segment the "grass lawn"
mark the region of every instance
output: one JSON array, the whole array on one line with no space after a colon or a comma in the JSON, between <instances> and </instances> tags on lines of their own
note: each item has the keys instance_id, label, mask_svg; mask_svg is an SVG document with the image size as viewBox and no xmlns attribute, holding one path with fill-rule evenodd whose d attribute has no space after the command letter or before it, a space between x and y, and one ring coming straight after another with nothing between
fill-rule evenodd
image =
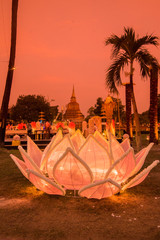
<instances>
[{"instance_id":1,"label":"grass lawn","mask_svg":"<svg viewBox=\"0 0 160 240\"><path fill-rule=\"evenodd\" d=\"M116 240L121 239L126 240L139 240L143 239L148 240L152 240L160 239L160 164L152 170L146 180L138 186L127 190L123 193L106 199L99 200L93 199L89 200L84 198L74 197L65 197L48 195L36 190L36 189L21 173L9 156L10 153L19 156L18 150L12 150L0 149L0 234L0 240L43 240L67 239L103 240ZM153 147L148 155L145 163L145 167L152 163L155 159L160 159L160 145Z\"/></svg>"}]
</instances>

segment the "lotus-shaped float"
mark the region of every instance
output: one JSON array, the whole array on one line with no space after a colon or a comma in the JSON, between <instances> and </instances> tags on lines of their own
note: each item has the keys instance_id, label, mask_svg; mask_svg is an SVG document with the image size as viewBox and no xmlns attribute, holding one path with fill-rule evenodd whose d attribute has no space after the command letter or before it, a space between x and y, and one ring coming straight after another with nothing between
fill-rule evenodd
<instances>
[{"instance_id":1,"label":"lotus-shaped float","mask_svg":"<svg viewBox=\"0 0 160 240\"><path fill-rule=\"evenodd\" d=\"M36 188L48 194L65 195L67 190L78 190L79 196L83 197L100 199L112 196L112 195L141 183L147 176L151 169L157 165L159 161L155 160L152 164L138 174L143 165L146 157L153 144L151 143L135 155L133 149L130 145L129 139L125 139L122 143L118 142L115 137L108 131L108 141L97 131L93 135L89 135L86 140L79 129L77 130L73 136L65 135L64 138L60 129L57 134L52 138L50 143L42 152L34 142L27 136L27 152L20 146L18 147L24 161L11 154L11 157L22 173Z\"/></svg>"}]
</instances>

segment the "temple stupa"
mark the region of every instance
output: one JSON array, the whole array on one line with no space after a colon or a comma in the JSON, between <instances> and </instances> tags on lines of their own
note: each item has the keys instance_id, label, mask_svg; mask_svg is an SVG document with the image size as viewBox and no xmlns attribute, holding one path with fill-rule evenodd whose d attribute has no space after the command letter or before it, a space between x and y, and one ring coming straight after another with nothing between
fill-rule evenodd
<instances>
[{"instance_id":1,"label":"temple stupa","mask_svg":"<svg viewBox=\"0 0 160 240\"><path fill-rule=\"evenodd\" d=\"M76 127L77 128L81 129L82 127L82 123L84 120L84 115L81 113L79 105L76 101L74 86L73 87L72 95L70 101L67 105L67 108L63 116L64 119L67 120L71 121L75 123Z\"/></svg>"}]
</instances>

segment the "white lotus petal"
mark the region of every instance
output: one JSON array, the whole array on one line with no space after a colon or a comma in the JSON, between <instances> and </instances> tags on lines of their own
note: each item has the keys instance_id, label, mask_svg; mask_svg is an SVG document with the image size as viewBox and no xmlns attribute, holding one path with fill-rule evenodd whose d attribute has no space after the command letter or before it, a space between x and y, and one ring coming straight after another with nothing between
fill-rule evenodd
<instances>
[{"instance_id":1,"label":"white lotus petal","mask_svg":"<svg viewBox=\"0 0 160 240\"><path fill-rule=\"evenodd\" d=\"M54 135L51 139L50 143L46 146L43 152L41 161L42 163L43 158L44 154L45 156L46 154L53 143L55 139L56 135Z\"/></svg>"},{"instance_id":2,"label":"white lotus petal","mask_svg":"<svg viewBox=\"0 0 160 240\"><path fill-rule=\"evenodd\" d=\"M143 181L144 181L144 180L152 169L159 163L159 160L155 160L153 163L146 168L133 178L130 182L123 186L122 190L124 191L125 189L133 187L139 184Z\"/></svg>"},{"instance_id":3,"label":"white lotus petal","mask_svg":"<svg viewBox=\"0 0 160 240\"><path fill-rule=\"evenodd\" d=\"M122 182L127 180L130 175L131 171L135 168L136 162L134 155L134 153L133 148L129 148L117 161L113 164L106 174L105 179L110 178L117 182L117 183L121 184Z\"/></svg>"},{"instance_id":4,"label":"white lotus petal","mask_svg":"<svg viewBox=\"0 0 160 240\"><path fill-rule=\"evenodd\" d=\"M93 178L93 175L90 169L86 163L70 148L69 147L66 151L55 164L53 170L53 176L56 181L57 182L61 185L65 187L67 189L71 189L78 190L84 186L92 182Z\"/></svg>"},{"instance_id":5,"label":"white lotus petal","mask_svg":"<svg viewBox=\"0 0 160 240\"><path fill-rule=\"evenodd\" d=\"M69 136L70 135L66 135L58 144L56 144L52 150L52 151L49 158L47 159L46 163L46 167L48 174L50 178L53 178L53 168L58 159L61 157L68 147L72 148L75 151L73 144L70 139Z\"/></svg>"},{"instance_id":6,"label":"white lotus petal","mask_svg":"<svg viewBox=\"0 0 160 240\"><path fill-rule=\"evenodd\" d=\"M23 158L26 165L28 169L32 169L40 173L41 173L40 169L37 165L32 159L26 152L22 147L23 146L18 146L18 148L22 156L22 158Z\"/></svg>"},{"instance_id":7,"label":"white lotus petal","mask_svg":"<svg viewBox=\"0 0 160 240\"><path fill-rule=\"evenodd\" d=\"M104 177L108 169L110 168L111 164L111 160L106 149L91 135L89 135L86 141L79 151L78 156L79 154L80 158L84 160L90 168L93 173L94 179L95 180L99 180L104 179Z\"/></svg>"},{"instance_id":8,"label":"white lotus petal","mask_svg":"<svg viewBox=\"0 0 160 240\"><path fill-rule=\"evenodd\" d=\"M41 174L38 173L33 170L29 169L27 171L28 174L28 178L36 188L48 194L61 195L65 195L65 190L61 187L52 181L48 178L47 178Z\"/></svg>"},{"instance_id":9,"label":"white lotus petal","mask_svg":"<svg viewBox=\"0 0 160 240\"><path fill-rule=\"evenodd\" d=\"M123 149L125 152L132 146L130 146L130 142L129 138L126 138L125 140L120 143L120 145Z\"/></svg>"},{"instance_id":10,"label":"white lotus petal","mask_svg":"<svg viewBox=\"0 0 160 240\"><path fill-rule=\"evenodd\" d=\"M108 152L109 150L109 143L108 142L102 135L99 131L95 131L94 133L94 137L96 138L98 142L102 144L107 150Z\"/></svg>"},{"instance_id":11,"label":"white lotus petal","mask_svg":"<svg viewBox=\"0 0 160 240\"><path fill-rule=\"evenodd\" d=\"M71 138L72 142L75 148L76 152L78 152L80 148L84 143L86 140L79 129L71 136Z\"/></svg>"},{"instance_id":12,"label":"white lotus petal","mask_svg":"<svg viewBox=\"0 0 160 240\"><path fill-rule=\"evenodd\" d=\"M106 180L99 181L86 186L79 190L78 194L83 197L91 198L95 198L100 199L112 196L114 194L118 193L120 191L121 187L121 186L114 181L110 179L104 179Z\"/></svg>"},{"instance_id":13,"label":"white lotus petal","mask_svg":"<svg viewBox=\"0 0 160 240\"><path fill-rule=\"evenodd\" d=\"M112 159L113 157L113 162L114 162L121 157L124 153L124 151L122 147L118 141L116 139L110 132L111 131L108 131L109 143L109 149L111 150L109 150L111 157Z\"/></svg>"},{"instance_id":14,"label":"white lotus petal","mask_svg":"<svg viewBox=\"0 0 160 240\"><path fill-rule=\"evenodd\" d=\"M15 156L11 154L10 155L10 156L13 160L23 175L28 179L28 174L26 172L27 167L25 163L21 160Z\"/></svg>"},{"instance_id":15,"label":"white lotus petal","mask_svg":"<svg viewBox=\"0 0 160 240\"><path fill-rule=\"evenodd\" d=\"M142 167L148 154L150 150L154 144L155 143L150 143L147 147L141 150L136 156L136 165L132 172L131 173L129 177L131 177L137 173L138 173L138 172Z\"/></svg>"},{"instance_id":16,"label":"white lotus petal","mask_svg":"<svg viewBox=\"0 0 160 240\"><path fill-rule=\"evenodd\" d=\"M42 171L46 171L46 162L50 156L54 147L63 139L63 135L61 130L59 130L56 135L52 138L50 143L47 149L45 149L44 153L43 153L41 161L40 168Z\"/></svg>"},{"instance_id":17,"label":"white lotus petal","mask_svg":"<svg viewBox=\"0 0 160 240\"><path fill-rule=\"evenodd\" d=\"M39 148L29 136L27 136L27 153L33 160L37 165L39 168L40 166L40 164L42 156L42 152Z\"/></svg>"}]
</instances>

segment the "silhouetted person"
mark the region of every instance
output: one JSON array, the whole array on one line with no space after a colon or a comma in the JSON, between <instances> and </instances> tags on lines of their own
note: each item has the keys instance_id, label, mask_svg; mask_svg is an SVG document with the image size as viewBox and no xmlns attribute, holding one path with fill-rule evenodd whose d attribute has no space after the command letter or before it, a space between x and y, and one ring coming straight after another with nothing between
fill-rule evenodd
<instances>
[{"instance_id":1,"label":"silhouetted person","mask_svg":"<svg viewBox=\"0 0 160 240\"><path fill-rule=\"evenodd\" d=\"M32 132L32 127L30 122L28 122L27 125L27 135L30 136L31 136Z\"/></svg>"}]
</instances>

